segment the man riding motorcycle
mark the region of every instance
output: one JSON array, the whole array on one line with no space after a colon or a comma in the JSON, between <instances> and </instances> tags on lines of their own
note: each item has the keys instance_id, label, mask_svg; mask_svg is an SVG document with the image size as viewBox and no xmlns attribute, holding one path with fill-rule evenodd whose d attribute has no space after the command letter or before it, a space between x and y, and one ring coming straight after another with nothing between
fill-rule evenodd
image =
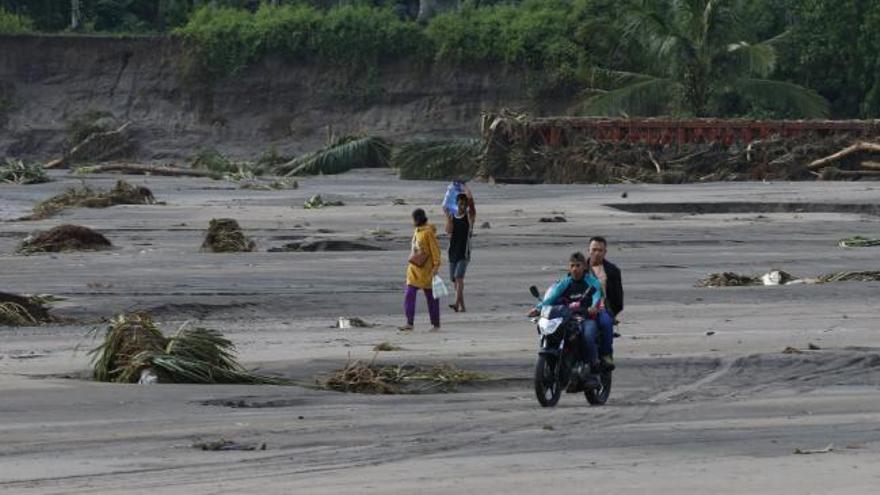
<instances>
[{"instance_id":1,"label":"man riding motorcycle","mask_svg":"<svg viewBox=\"0 0 880 495\"><path fill-rule=\"evenodd\" d=\"M602 289L601 284L597 278L587 271L587 260L581 252L571 254L569 261L569 275L557 282L546 294L544 298L528 315L532 317L539 315L542 307L549 305L568 304L571 310L581 313L585 317L580 321L581 333L582 351L585 357L584 362L590 365L590 374L582 377L587 386L593 386L598 384L597 374L599 365L597 342L598 327L595 318L599 310L599 305L602 299ZM592 288L592 292L589 302L589 306L584 306L588 301L581 302L584 297Z\"/></svg>"}]
</instances>

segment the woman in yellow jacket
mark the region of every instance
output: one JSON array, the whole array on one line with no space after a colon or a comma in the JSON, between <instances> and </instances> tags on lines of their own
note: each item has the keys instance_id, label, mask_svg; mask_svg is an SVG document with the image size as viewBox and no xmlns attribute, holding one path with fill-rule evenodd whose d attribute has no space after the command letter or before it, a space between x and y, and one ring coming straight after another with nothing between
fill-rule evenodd
<instances>
[{"instance_id":1,"label":"woman in yellow jacket","mask_svg":"<svg viewBox=\"0 0 880 495\"><path fill-rule=\"evenodd\" d=\"M432 296L433 277L438 273L441 261L441 257L439 245L436 235L436 228L428 222L425 211L420 208L413 211L412 216L415 229L411 243L411 251L406 276L406 290L404 307L407 323L400 330L408 331L413 329L417 293L420 288L425 294L433 331L438 331L440 327L440 318L439 301Z\"/></svg>"}]
</instances>

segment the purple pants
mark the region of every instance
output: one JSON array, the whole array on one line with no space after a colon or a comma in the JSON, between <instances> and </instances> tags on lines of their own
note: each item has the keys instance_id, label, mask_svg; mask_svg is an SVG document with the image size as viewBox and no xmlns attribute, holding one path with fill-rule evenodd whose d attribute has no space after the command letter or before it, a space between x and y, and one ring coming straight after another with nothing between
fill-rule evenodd
<instances>
[{"instance_id":1,"label":"purple pants","mask_svg":"<svg viewBox=\"0 0 880 495\"><path fill-rule=\"evenodd\" d=\"M407 285L406 287L404 308L408 325L413 325L415 313L417 292L420 291L418 287ZM432 289L423 289L426 298L431 322L434 327L440 327L440 315L439 300L433 297Z\"/></svg>"}]
</instances>

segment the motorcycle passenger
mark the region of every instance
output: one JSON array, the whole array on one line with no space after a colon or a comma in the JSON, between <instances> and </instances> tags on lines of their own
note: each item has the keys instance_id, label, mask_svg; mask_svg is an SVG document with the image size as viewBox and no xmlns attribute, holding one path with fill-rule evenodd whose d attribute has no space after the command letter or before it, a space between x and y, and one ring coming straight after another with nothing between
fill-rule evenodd
<instances>
[{"instance_id":1,"label":"motorcycle passenger","mask_svg":"<svg viewBox=\"0 0 880 495\"><path fill-rule=\"evenodd\" d=\"M595 318L599 311L599 304L602 299L602 287L598 279L587 270L587 261L583 253L577 252L571 255L569 261L569 275L557 282L548 292L542 301L530 312L530 316L537 316L543 306L563 304L569 304L572 310L590 316L584 318L580 323L581 327L582 349L586 358L585 361L594 373L598 370L599 362L598 358L597 341L598 328ZM590 301L579 302L592 287L593 291ZM596 382L596 376L585 377L585 382Z\"/></svg>"}]
</instances>

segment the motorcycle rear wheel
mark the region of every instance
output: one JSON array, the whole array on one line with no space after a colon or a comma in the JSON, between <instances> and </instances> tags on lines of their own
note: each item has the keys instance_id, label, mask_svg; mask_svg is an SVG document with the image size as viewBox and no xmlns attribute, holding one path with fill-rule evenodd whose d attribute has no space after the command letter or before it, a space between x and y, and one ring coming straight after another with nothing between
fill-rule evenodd
<instances>
[{"instance_id":1,"label":"motorcycle rear wheel","mask_svg":"<svg viewBox=\"0 0 880 495\"><path fill-rule=\"evenodd\" d=\"M544 407L552 407L557 404L562 393L562 388L559 383L556 371L557 359L548 358L548 356L540 355L536 364L534 382L535 393L539 403Z\"/></svg>"},{"instance_id":2,"label":"motorcycle rear wheel","mask_svg":"<svg viewBox=\"0 0 880 495\"><path fill-rule=\"evenodd\" d=\"M610 395L612 380L612 372L605 370L599 374L600 388L588 390L585 391L585 396L590 405L598 406L603 405L606 403Z\"/></svg>"}]
</instances>

